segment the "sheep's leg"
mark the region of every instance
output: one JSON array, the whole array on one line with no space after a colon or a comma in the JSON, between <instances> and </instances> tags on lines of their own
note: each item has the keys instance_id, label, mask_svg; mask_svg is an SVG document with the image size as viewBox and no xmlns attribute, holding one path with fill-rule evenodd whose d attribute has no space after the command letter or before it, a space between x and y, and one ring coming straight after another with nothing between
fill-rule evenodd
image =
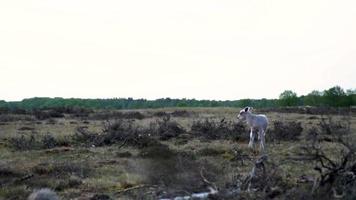
<instances>
[{"instance_id":1,"label":"sheep's leg","mask_svg":"<svg viewBox=\"0 0 356 200\"><path fill-rule=\"evenodd\" d=\"M249 148L253 148L254 140L253 128L251 126L250 135L250 140L248 146Z\"/></svg>"},{"instance_id":2,"label":"sheep's leg","mask_svg":"<svg viewBox=\"0 0 356 200\"><path fill-rule=\"evenodd\" d=\"M260 144L260 149L263 153L265 149L265 130L261 129L259 132Z\"/></svg>"}]
</instances>

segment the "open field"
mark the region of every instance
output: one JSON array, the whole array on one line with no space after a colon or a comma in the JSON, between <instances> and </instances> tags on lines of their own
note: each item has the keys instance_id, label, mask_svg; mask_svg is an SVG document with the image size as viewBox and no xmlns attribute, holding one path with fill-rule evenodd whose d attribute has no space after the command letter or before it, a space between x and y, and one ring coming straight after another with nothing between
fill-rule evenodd
<instances>
[{"instance_id":1,"label":"open field","mask_svg":"<svg viewBox=\"0 0 356 200\"><path fill-rule=\"evenodd\" d=\"M166 109L77 111L79 112L42 111L35 113L1 113L0 121L0 199L25 199L34 189L49 188L53 190L63 199L170 199L183 196L202 195L210 190L218 191L213 195L209 195L210 199L301 199L324 198L323 193L331 198L338 197L351 199L356 197L355 193L350 193L349 188L343 190L332 185L327 189L315 186L320 182L319 161L308 154L304 147L309 146L315 135L323 153L337 165L342 156L353 148L345 149L336 141L341 135L348 143L353 144L356 137L356 113L351 111L327 115L279 112L264 110L269 119L270 124L266 137L268 158L263 163L265 168L261 178L257 175L249 180L249 175L257 160L261 158L257 147L254 151L247 147L249 135L249 131L245 124L236 119L239 109L227 108L196 108L184 109L168 108ZM344 173L354 172L352 166L356 161L353 152L343 167L351 170L342 169ZM356 189L355 176L347 186ZM255 109L256 113L263 112Z\"/></svg>"}]
</instances>

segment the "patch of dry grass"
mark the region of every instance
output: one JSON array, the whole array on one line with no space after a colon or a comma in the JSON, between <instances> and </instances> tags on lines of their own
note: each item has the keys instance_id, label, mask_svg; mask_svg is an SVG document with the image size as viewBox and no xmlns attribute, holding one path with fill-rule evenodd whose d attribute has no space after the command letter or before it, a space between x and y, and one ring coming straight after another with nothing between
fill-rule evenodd
<instances>
[{"instance_id":1,"label":"patch of dry grass","mask_svg":"<svg viewBox=\"0 0 356 200\"><path fill-rule=\"evenodd\" d=\"M194 121L201 119L218 120L224 119L233 122L237 122L236 115L240 109L226 108L203 108L183 109L170 108L166 109L156 109L134 110L146 117L132 120L133 126L138 125L145 129L162 118L154 113L162 112L169 113L171 121L176 122L185 131L164 141L159 141L153 145L142 147L114 143L109 146L95 147L89 145L73 143L69 141L68 145L55 146L50 149L42 148L28 149L20 151L8 146L10 138L15 137L35 135L35 137L41 138L50 133L56 141L64 141L73 135L78 127L86 126L89 132L101 134L107 121L103 120L91 120L67 115L63 118L57 118L53 121L43 120L11 120L0 123L0 199L23 199L34 189L41 187L48 187L54 190L64 199L75 198L90 198L97 194L105 194L114 199L135 199L139 198L154 199L161 197L171 197L194 192L205 191L207 186L202 179L200 172L204 168L204 176L220 189L232 187L240 179L250 173L251 167L258 156L247 147L247 141L235 141L227 139L203 140L194 136L191 132L191 127ZM304 114L267 112L271 124L276 121L301 123L303 130L299 141L281 141L277 142L267 141L267 148L270 164L278 166L278 173L283 178L283 183L289 187L295 186L309 188L309 183L301 183L301 177L316 177L316 173L312 162L294 160L298 155L300 146L304 144L309 129L318 125L322 116ZM331 142L324 142L327 152L332 157L337 155L338 147ZM351 117L351 133L355 133L356 117ZM145 186L125 192L117 192L143 185ZM252 193L245 193L240 195L253 198ZM341 120L343 116L334 115L335 120ZM25 180L20 180L27 175L33 175ZM248 137L247 131L239 133Z\"/></svg>"}]
</instances>

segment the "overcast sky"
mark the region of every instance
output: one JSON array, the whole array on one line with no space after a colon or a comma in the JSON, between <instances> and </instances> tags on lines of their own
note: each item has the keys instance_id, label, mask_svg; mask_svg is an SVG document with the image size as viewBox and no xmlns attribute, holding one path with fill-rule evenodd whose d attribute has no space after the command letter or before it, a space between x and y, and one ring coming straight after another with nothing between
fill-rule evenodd
<instances>
[{"instance_id":1,"label":"overcast sky","mask_svg":"<svg viewBox=\"0 0 356 200\"><path fill-rule=\"evenodd\" d=\"M323 90L338 84L345 89L356 88L356 1L300 0L296 1L282 0L233 0L229 1L217 0L160 0L131 0L127 1L109 0L96 1L90 0L1 0L0 8L0 99L9 100L19 100L33 96L97 98L126 97L154 99L163 97L207 99L276 98L284 89L291 89L299 95L306 94L315 89Z\"/></svg>"}]
</instances>

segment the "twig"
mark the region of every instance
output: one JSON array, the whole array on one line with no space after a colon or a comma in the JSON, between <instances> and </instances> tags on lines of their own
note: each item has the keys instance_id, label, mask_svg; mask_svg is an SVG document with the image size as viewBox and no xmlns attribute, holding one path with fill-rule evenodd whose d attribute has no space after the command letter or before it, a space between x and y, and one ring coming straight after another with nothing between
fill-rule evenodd
<instances>
[{"instance_id":1,"label":"twig","mask_svg":"<svg viewBox=\"0 0 356 200\"><path fill-rule=\"evenodd\" d=\"M118 148L119 149L126 145L128 139L126 138L123 142Z\"/></svg>"},{"instance_id":2,"label":"twig","mask_svg":"<svg viewBox=\"0 0 356 200\"><path fill-rule=\"evenodd\" d=\"M203 173L203 169L205 168L201 168L200 173L202 179L204 183L205 183L213 187L214 190L217 191L217 186L213 183L207 180L204 175Z\"/></svg>"},{"instance_id":3,"label":"twig","mask_svg":"<svg viewBox=\"0 0 356 200\"><path fill-rule=\"evenodd\" d=\"M124 193L132 190L139 189L145 187L149 187L151 186L144 184L140 184L142 185L138 185L131 187L120 190L114 193L117 194Z\"/></svg>"}]
</instances>

